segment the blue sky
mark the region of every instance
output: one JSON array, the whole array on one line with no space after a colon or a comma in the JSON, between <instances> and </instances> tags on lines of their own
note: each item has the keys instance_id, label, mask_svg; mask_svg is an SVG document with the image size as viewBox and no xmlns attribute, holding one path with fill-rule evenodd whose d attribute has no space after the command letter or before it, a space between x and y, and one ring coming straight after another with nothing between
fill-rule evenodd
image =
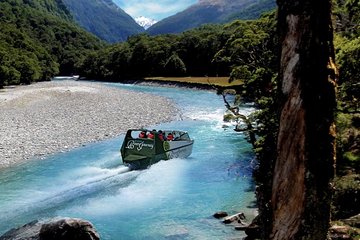
<instances>
[{"instance_id":1,"label":"blue sky","mask_svg":"<svg viewBox=\"0 0 360 240\"><path fill-rule=\"evenodd\" d=\"M197 0L181 0L177 1L171 0L113 0L114 4L115 3L126 12L134 18L136 17L143 16L154 19L158 21L169 16L186 9L188 7L193 4L197 2Z\"/></svg>"}]
</instances>

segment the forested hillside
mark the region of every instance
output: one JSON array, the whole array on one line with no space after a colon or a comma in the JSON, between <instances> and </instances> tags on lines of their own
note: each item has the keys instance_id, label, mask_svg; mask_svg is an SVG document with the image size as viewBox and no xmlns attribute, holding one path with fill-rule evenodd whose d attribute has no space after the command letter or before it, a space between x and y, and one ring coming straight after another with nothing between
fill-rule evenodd
<instances>
[{"instance_id":1,"label":"forested hillside","mask_svg":"<svg viewBox=\"0 0 360 240\"><path fill-rule=\"evenodd\" d=\"M246 7L241 9L228 17L228 18L223 21L228 22L238 19L248 20L255 19L259 18L264 12L270 11L276 8L276 2L272 0L259 0L261 1L256 1Z\"/></svg>"},{"instance_id":2,"label":"forested hillside","mask_svg":"<svg viewBox=\"0 0 360 240\"><path fill-rule=\"evenodd\" d=\"M260 18L261 14L276 8L276 4L274 0L233 0L202 0L186 9L183 11L162 20L150 27L147 31L150 35L154 35L172 33L180 33L205 24L210 24L227 23L237 19L255 19Z\"/></svg>"},{"instance_id":3,"label":"forested hillside","mask_svg":"<svg viewBox=\"0 0 360 240\"><path fill-rule=\"evenodd\" d=\"M247 97L253 97L263 91L255 84L269 85L276 65L276 42L275 13L271 13L258 20L250 21L236 21L223 25L208 25L176 35L167 35L151 36L144 34L132 37L126 42L113 45L103 49L88 57L81 69L81 74L90 78L117 81L125 80L129 78L141 78L153 76L231 76L231 80L242 79L245 85L255 91L247 91Z\"/></svg>"},{"instance_id":4,"label":"forested hillside","mask_svg":"<svg viewBox=\"0 0 360 240\"><path fill-rule=\"evenodd\" d=\"M71 74L75 73L77 67L88 52L98 49L105 46L100 40L83 30L74 23L71 16L62 1L54 0L6 0L0 2L0 87L4 85L27 83L38 81L48 80L53 76L57 74Z\"/></svg>"},{"instance_id":5,"label":"forested hillside","mask_svg":"<svg viewBox=\"0 0 360 240\"><path fill-rule=\"evenodd\" d=\"M127 38L132 35L138 34L146 30L136 23L134 19L116 5L110 0L63 0L63 1L80 26L104 40L111 43L126 41Z\"/></svg>"}]
</instances>

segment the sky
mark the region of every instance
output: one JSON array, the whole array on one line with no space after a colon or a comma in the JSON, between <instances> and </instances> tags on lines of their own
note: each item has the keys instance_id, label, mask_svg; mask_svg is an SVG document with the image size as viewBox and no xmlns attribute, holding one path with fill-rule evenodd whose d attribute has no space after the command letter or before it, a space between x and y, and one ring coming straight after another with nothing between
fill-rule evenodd
<instances>
[{"instance_id":1,"label":"sky","mask_svg":"<svg viewBox=\"0 0 360 240\"><path fill-rule=\"evenodd\" d=\"M113 0L117 5L134 18L142 16L153 19L158 21L169 16L176 14L176 13L184 10L191 5L197 2L197 0L177 0L179 1L173 0Z\"/></svg>"}]
</instances>

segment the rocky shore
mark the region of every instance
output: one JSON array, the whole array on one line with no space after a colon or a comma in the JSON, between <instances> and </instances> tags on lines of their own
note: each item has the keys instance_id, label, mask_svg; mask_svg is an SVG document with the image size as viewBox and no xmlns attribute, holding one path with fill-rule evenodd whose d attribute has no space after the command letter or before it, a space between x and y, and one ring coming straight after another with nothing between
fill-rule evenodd
<instances>
[{"instance_id":1,"label":"rocky shore","mask_svg":"<svg viewBox=\"0 0 360 240\"><path fill-rule=\"evenodd\" d=\"M94 82L71 81L62 81L43 82L25 86L20 86L0 90L0 168L8 167L32 158L40 158L45 155L68 150L89 143L111 138L122 134L129 128L140 128L172 120L176 117L174 104L168 99L153 95L129 91L111 87Z\"/></svg>"}]
</instances>

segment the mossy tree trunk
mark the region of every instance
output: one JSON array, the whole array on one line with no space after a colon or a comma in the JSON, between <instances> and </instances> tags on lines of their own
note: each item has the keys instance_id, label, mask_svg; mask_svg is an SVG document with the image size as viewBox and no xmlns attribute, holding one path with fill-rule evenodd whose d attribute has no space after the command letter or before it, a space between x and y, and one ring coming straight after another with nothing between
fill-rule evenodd
<instances>
[{"instance_id":1,"label":"mossy tree trunk","mask_svg":"<svg viewBox=\"0 0 360 240\"><path fill-rule=\"evenodd\" d=\"M332 41L331 10L330 0L277 0L279 9L278 18L282 47L280 73L282 98L282 106L277 144L277 157L274 170L271 201L272 215L271 239L326 239L330 220L331 182L334 172L335 150L334 111L336 106L335 91L335 74L333 45Z\"/></svg>"}]
</instances>

